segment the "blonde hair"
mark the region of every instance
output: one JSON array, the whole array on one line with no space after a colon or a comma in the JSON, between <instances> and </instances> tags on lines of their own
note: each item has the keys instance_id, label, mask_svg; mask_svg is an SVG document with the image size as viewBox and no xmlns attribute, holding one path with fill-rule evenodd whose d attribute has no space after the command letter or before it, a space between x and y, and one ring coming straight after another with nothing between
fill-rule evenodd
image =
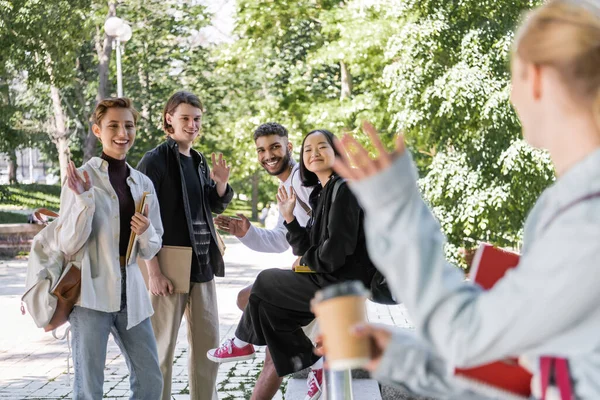
<instances>
[{"instance_id":1,"label":"blonde hair","mask_svg":"<svg viewBox=\"0 0 600 400\"><path fill-rule=\"evenodd\" d=\"M535 64L551 66L557 70L573 94L577 98L590 103L599 129L600 127L600 0L550 0L528 14L525 21L517 33L514 50L521 60Z\"/></svg>"},{"instance_id":2,"label":"blonde hair","mask_svg":"<svg viewBox=\"0 0 600 400\"><path fill-rule=\"evenodd\" d=\"M132 102L129 98L123 97L119 97L117 98L107 98L100 101L97 105L94 111L92 118L94 124L100 125L101 121L105 116L108 109L113 108L123 108L129 110L132 114L136 125L139 118L139 113L133 106Z\"/></svg>"}]
</instances>

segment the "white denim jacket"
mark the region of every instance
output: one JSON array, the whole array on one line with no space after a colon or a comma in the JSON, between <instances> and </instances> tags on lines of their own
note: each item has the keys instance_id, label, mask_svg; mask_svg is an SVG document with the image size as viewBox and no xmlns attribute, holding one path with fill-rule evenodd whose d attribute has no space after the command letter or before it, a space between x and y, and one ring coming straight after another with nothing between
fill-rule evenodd
<instances>
[{"instance_id":1,"label":"white denim jacket","mask_svg":"<svg viewBox=\"0 0 600 400\"><path fill-rule=\"evenodd\" d=\"M388 347L376 374L379 379L401 383L414 390L428 388L438 393L439 398L456 396L448 376L440 376L441 370L451 371L454 366L469 367L512 356L526 359L534 374L534 382L539 382L539 356L562 356L568 359L577 399L600 400L600 197L594 197L561 211L576 200L600 192L600 149L596 151L572 167L542 194L527 219L521 258L517 268L508 272L491 290L484 291L476 285L466 284L462 272L446 261L443 249L445 239L438 222L422 199L417 186L417 172L409 153L398 158L390 168L368 179L351 185L366 212L365 227L369 252L373 261L386 277L392 291L406 306L416 326L416 338L420 344L407 351L413 339L397 335ZM539 384L532 387L535 395L539 397ZM439 368L440 362L448 368Z\"/></svg>"},{"instance_id":2,"label":"white denim jacket","mask_svg":"<svg viewBox=\"0 0 600 400\"><path fill-rule=\"evenodd\" d=\"M78 196L65 184L62 190L59 223L56 229L59 249L68 256L75 253L84 246L87 248L82 263L81 273L82 277L81 296L78 305L94 310L106 312L119 312L121 297L121 275L119 257L120 223L119 208L119 200L109 180L108 169L108 162L96 156L79 168L79 172L87 171L92 181L92 189ZM127 165L130 172L127 182L137 208L142 198L143 192L149 192L148 197L150 226L142 235L137 236L127 267L126 287L128 324L128 330L154 314L145 284L136 260L137 256L148 260L153 258L161 248L163 231L156 194L151 180L140 172Z\"/></svg>"}]
</instances>

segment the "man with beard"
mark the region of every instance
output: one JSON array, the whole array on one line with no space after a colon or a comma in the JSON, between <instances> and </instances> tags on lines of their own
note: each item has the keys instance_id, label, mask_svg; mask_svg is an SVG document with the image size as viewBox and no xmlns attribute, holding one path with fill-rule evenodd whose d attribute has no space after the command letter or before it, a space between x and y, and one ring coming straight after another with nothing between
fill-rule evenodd
<instances>
[{"instance_id":1,"label":"man with beard","mask_svg":"<svg viewBox=\"0 0 600 400\"><path fill-rule=\"evenodd\" d=\"M269 174L277 177L288 193L291 187L296 192L297 198L294 215L301 226L306 226L310 218L311 212L308 201L309 195L313 188L302 186L299 170L299 165L292 158L293 145L289 142L287 129L279 124L270 122L260 125L253 134L259 162ZM215 218L215 222L219 228L236 236L245 245L255 251L270 253L280 253L286 251L290 246L286 238L287 231L283 223L284 217L279 213L276 226L272 229L266 229L254 227L244 215L238 214L239 219L220 215ZM282 379L276 373L270 354L267 348L264 366L255 386L251 400L271 400L281 385ZM314 374L309 374L307 399L314 400L320 396L321 380ZM243 311L247 305L252 285L242 289L238 295L237 305Z\"/></svg>"}]
</instances>

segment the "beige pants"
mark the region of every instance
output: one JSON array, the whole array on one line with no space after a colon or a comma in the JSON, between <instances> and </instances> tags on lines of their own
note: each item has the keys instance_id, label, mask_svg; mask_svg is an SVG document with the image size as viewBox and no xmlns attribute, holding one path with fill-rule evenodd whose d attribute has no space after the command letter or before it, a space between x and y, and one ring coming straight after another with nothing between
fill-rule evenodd
<instances>
[{"instance_id":1,"label":"beige pants","mask_svg":"<svg viewBox=\"0 0 600 400\"><path fill-rule=\"evenodd\" d=\"M203 283L192 283L189 294L175 294L168 296L151 296L154 313L151 320L157 343L159 361L164 383L162 400L171 400L172 371L174 354L178 333L183 315L185 314L188 329L187 336L189 345L188 364L188 372L190 388L190 400L218 400L215 386L217 377L218 365L207 359L206 354L209 349L219 346L219 326L217 300L214 280Z\"/></svg>"}]
</instances>

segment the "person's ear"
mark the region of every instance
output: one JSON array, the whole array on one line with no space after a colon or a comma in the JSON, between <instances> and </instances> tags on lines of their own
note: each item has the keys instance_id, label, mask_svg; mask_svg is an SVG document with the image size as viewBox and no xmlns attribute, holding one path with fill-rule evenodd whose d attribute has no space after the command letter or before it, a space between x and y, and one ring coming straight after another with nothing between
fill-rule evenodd
<instances>
[{"instance_id":1,"label":"person's ear","mask_svg":"<svg viewBox=\"0 0 600 400\"><path fill-rule=\"evenodd\" d=\"M288 141L287 146L287 147L289 154L292 154L293 152L293 147L292 143Z\"/></svg>"},{"instance_id":2,"label":"person's ear","mask_svg":"<svg viewBox=\"0 0 600 400\"><path fill-rule=\"evenodd\" d=\"M166 113L165 116L165 121L168 123L166 124L172 125L172 120L173 116L168 113Z\"/></svg>"},{"instance_id":3,"label":"person's ear","mask_svg":"<svg viewBox=\"0 0 600 400\"><path fill-rule=\"evenodd\" d=\"M531 75L532 88L531 86L532 93L534 100L539 100L542 96L542 86L543 88L542 79L542 74L546 72L540 65L534 64L530 64L527 69L528 69L527 73Z\"/></svg>"},{"instance_id":4,"label":"person's ear","mask_svg":"<svg viewBox=\"0 0 600 400\"><path fill-rule=\"evenodd\" d=\"M92 129L93 134L101 141L101 134L100 136L101 129L99 125L97 124L93 124Z\"/></svg>"}]
</instances>

